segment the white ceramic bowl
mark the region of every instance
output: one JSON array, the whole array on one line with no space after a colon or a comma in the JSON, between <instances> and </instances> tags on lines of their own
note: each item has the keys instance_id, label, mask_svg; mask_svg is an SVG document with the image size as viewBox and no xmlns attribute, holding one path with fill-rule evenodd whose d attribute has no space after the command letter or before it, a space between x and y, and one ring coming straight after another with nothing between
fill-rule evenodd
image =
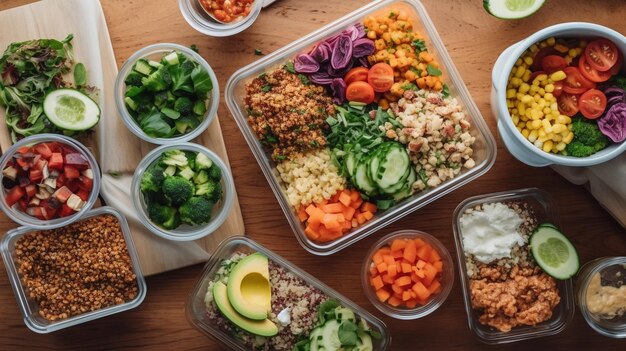
<instances>
[{"instance_id":1,"label":"white ceramic bowl","mask_svg":"<svg viewBox=\"0 0 626 351\"><path fill-rule=\"evenodd\" d=\"M576 37L586 38L601 37L609 39L615 43L623 56L626 56L626 37L615 30L599 25L581 22L570 22L555 25L541 30L504 50L495 63L492 73L492 81L491 104L493 113L498 119L498 131L509 152L520 161L531 166L540 167L555 165L582 167L595 165L611 160L626 150L626 142L616 143L588 157L580 158L544 152L525 139L514 126L506 104L506 88L509 75L516 61L528 47L550 37ZM622 72L626 69L626 63L623 63Z\"/></svg>"}]
</instances>

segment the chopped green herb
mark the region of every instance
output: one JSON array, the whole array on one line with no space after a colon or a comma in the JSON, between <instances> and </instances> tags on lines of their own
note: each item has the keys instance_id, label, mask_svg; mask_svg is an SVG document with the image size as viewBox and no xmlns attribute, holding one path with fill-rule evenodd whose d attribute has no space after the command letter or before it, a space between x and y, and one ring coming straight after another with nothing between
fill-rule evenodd
<instances>
[{"instance_id":1,"label":"chopped green herb","mask_svg":"<svg viewBox=\"0 0 626 351\"><path fill-rule=\"evenodd\" d=\"M265 72L261 74L257 77L260 79L266 80L265 79L267 75L267 73Z\"/></svg>"},{"instance_id":2,"label":"chopped green herb","mask_svg":"<svg viewBox=\"0 0 626 351\"><path fill-rule=\"evenodd\" d=\"M308 124L307 126L309 129L310 130L318 129L319 127L319 125L315 123L310 123L312 124Z\"/></svg>"},{"instance_id":3,"label":"chopped green herb","mask_svg":"<svg viewBox=\"0 0 626 351\"><path fill-rule=\"evenodd\" d=\"M309 142L309 145L314 148L316 148L320 146L318 142L314 140L313 140Z\"/></svg>"},{"instance_id":4,"label":"chopped green herb","mask_svg":"<svg viewBox=\"0 0 626 351\"><path fill-rule=\"evenodd\" d=\"M416 53L419 53L423 51L427 51L426 44L425 46L425 41L421 39L417 39L419 40L414 40L410 45L415 48Z\"/></svg>"},{"instance_id":5,"label":"chopped green herb","mask_svg":"<svg viewBox=\"0 0 626 351\"><path fill-rule=\"evenodd\" d=\"M417 75L417 77L421 77L422 70L419 69L414 67L412 67L409 69Z\"/></svg>"},{"instance_id":6,"label":"chopped green herb","mask_svg":"<svg viewBox=\"0 0 626 351\"><path fill-rule=\"evenodd\" d=\"M389 18L394 18L395 16L395 14L392 10L389 14Z\"/></svg>"},{"instance_id":7,"label":"chopped green herb","mask_svg":"<svg viewBox=\"0 0 626 351\"><path fill-rule=\"evenodd\" d=\"M264 86L260 89L264 92L268 92L272 90L272 86L270 85L266 85Z\"/></svg>"},{"instance_id":8,"label":"chopped green herb","mask_svg":"<svg viewBox=\"0 0 626 351\"><path fill-rule=\"evenodd\" d=\"M278 160L285 160L286 158L286 156L284 155L275 155L274 158Z\"/></svg>"},{"instance_id":9,"label":"chopped green herb","mask_svg":"<svg viewBox=\"0 0 626 351\"><path fill-rule=\"evenodd\" d=\"M254 54L258 56L260 56L264 55L261 49L255 48L254 50Z\"/></svg>"},{"instance_id":10,"label":"chopped green herb","mask_svg":"<svg viewBox=\"0 0 626 351\"><path fill-rule=\"evenodd\" d=\"M426 170L422 168L418 172L418 176L419 178L425 186L427 184L428 178L426 174Z\"/></svg>"},{"instance_id":11,"label":"chopped green herb","mask_svg":"<svg viewBox=\"0 0 626 351\"><path fill-rule=\"evenodd\" d=\"M306 76L302 74L299 74L298 77L303 84L305 85L309 85L310 83L309 78Z\"/></svg>"},{"instance_id":12,"label":"chopped green herb","mask_svg":"<svg viewBox=\"0 0 626 351\"><path fill-rule=\"evenodd\" d=\"M442 90L442 94L444 98L446 98L450 96L449 86L448 88L447 84L444 84Z\"/></svg>"},{"instance_id":13,"label":"chopped green herb","mask_svg":"<svg viewBox=\"0 0 626 351\"><path fill-rule=\"evenodd\" d=\"M420 89L413 83L410 83L403 85L401 88L404 90L416 91Z\"/></svg>"},{"instance_id":14,"label":"chopped green herb","mask_svg":"<svg viewBox=\"0 0 626 351\"><path fill-rule=\"evenodd\" d=\"M427 71L430 76L440 76L442 73L439 69L435 67L430 64L428 64L427 67Z\"/></svg>"},{"instance_id":15,"label":"chopped green herb","mask_svg":"<svg viewBox=\"0 0 626 351\"><path fill-rule=\"evenodd\" d=\"M196 44L191 44L190 49L196 52L197 53L199 53L199 49Z\"/></svg>"},{"instance_id":16,"label":"chopped green herb","mask_svg":"<svg viewBox=\"0 0 626 351\"><path fill-rule=\"evenodd\" d=\"M295 70L293 61L289 61L285 64L284 68L290 73L291 73L295 74L296 72Z\"/></svg>"}]
</instances>

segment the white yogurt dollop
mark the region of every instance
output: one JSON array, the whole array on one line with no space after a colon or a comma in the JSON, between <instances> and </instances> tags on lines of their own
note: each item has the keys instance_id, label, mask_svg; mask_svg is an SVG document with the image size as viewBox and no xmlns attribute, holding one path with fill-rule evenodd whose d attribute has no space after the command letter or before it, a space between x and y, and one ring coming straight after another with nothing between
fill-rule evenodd
<instances>
[{"instance_id":1,"label":"white yogurt dollop","mask_svg":"<svg viewBox=\"0 0 626 351\"><path fill-rule=\"evenodd\" d=\"M463 245L466 252L471 254L479 261L483 263L489 263L495 260L511 256L511 249L517 244L522 247L525 243L525 239L519 234L519 228L523 221L519 214L505 204L499 203L482 205L482 210L464 214L460 220L461 232L463 240Z\"/></svg>"}]
</instances>

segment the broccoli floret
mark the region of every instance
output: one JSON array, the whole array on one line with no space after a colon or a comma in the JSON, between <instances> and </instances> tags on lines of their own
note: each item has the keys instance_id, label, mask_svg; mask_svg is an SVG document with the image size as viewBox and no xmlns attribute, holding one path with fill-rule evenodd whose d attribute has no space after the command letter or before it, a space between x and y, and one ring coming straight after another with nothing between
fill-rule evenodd
<instances>
[{"instance_id":1,"label":"broccoli floret","mask_svg":"<svg viewBox=\"0 0 626 351\"><path fill-rule=\"evenodd\" d=\"M163 155L162 162L166 165L171 166L184 167L188 165L188 160L184 152L177 149L165 151Z\"/></svg>"},{"instance_id":2,"label":"broccoli floret","mask_svg":"<svg viewBox=\"0 0 626 351\"><path fill-rule=\"evenodd\" d=\"M211 218L212 208L213 210L213 204L210 200L205 197L194 196L186 202L179 208L180 218L182 222L192 225L196 225L209 222Z\"/></svg>"},{"instance_id":3,"label":"broccoli floret","mask_svg":"<svg viewBox=\"0 0 626 351\"><path fill-rule=\"evenodd\" d=\"M197 152L186 150L185 153L186 156L188 161L188 165L192 170L196 170L196 156Z\"/></svg>"},{"instance_id":4,"label":"broccoli floret","mask_svg":"<svg viewBox=\"0 0 626 351\"><path fill-rule=\"evenodd\" d=\"M180 170L180 171L178 175L188 180L191 180L194 176L195 174L193 170L188 166L185 167Z\"/></svg>"},{"instance_id":5,"label":"broccoli floret","mask_svg":"<svg viewBox=\"0 0 626 351\"><path fill-rule=\"evenodd\" d=\"M193 104L191 100L187 97L183 96L184 97L180 97L175 101L174 108L174 109L183 115L189 115L192 113L194 105Z\"/></svg>"},{"instance_id":6,"label":"broccoli floret","mask_svg":"<svg viewBox=\"0 0 626 351\"><path fill-rule=\"evenodd\" d=\"M197 167L196 170L201 169L209 169L213 164L212 160L207 156L204 154L199 152L196 156L195 162Z\"/></svg>"},{"instance_id":7,"label":"broccoli floret","mask_svg":"<svg viewBox=\"0 0 626 351\"><path fill-rule=\"evenodd\" d=\"M172 230L172 229L176 229L181 223L180 217L177 215L175 215L169 219L166 223L165 221L161 226L165 229Z\"/></svg>"},{"instance_id":8,"label":"broccoli floret","mask_svg":"<svg viewBox=\"0 0 626 351\"><path fill-rule=\"evenodd\" d=\"M157 224L162 226L165 223L172 221L172 217L176 217L176 209L165 205L160 204L156 202L152 202L147 207L148 215L151 220Z\"/></svg>"},{"instance_id":9,"label":"broccoli floret","mask_svg":"<svg viewBox=\"0 0 626 351\"><path fill-rule=\"evenodd\" d=\"M201 170L194 175L193 180L195 184L201 184L205 183L209 181L209 175L207 171L205 170Z\"/></svg>"},{"instance_id":10,"label":"broccoli floret","mask_svg":"<svg viewBox=\"0 0 626 351\"><path fill-rule=\"evenodd\" d=\"M143 86L145 86L147 90L152 91L162 91L166 89L171 82L171 76L165 67L162 67L157 70L146 77L142 77L142 82Z\"/></svg>"},{"instance_id":11,"label":"broccoli floret","mask_svg":"<svg viewBox=\"0 0 626 351\"><path fill-rule=\"evenodd\" d=\"M210 180L207 182L202 184L196 185L195 192L195 196L204 196L213 201L216 202L221 198L222 192L221 184Z\"/></svg>"},{"instance_id":12,"label":"broccoli floret","mask_svg":"<svg viewBox=\"0 0 626 351\"><path fill-rule=\"evenodd\" d=\"M201 116L205 114L206 112L206 105L205 101L201 100L199 100L195 102L193 109L193 113L196 115Z\"/></svg>"},{"instance_id":13,"label":"broccoli floret","mask_svg":"<svg viewBox=\"0 0 626 351\"><path fill-rule=\"evenodd\" d=\"M162 168L158 167L153 167L146 170L143 175L140 184L140 188L142 192L150 191L155 192L159 192L163 184L165 177L164 173Z\"/></svg>"},{"instance_id":14,"label":"broccoli floret","mask_svg":"<svg viewBox=\"0 0 626 351\"><path fill-rule=\"evenodd\" d=\"M192 182L182 177L176 176L165 178L162 188L164 194L166 198L170 201L173 206L177 207L181 205L189 199L194 193L194 186Z\"/></svg>"},{"instance_id":15,"label":"broccoli floret","mask_svg":"<svg viewBox=\"0 0 626 351\"><path fill-rule=\"evenodd\" d=\"M219 182L221 179L221 170L217 165L213 164L210 168L208 173L209 173L210 180L211 179L216 182Z\"/></svg>"},{"instance_id":16,"label":"broccoli floret","mask_svg":"<svg viewBox=\"0 0 626 351\"><path fill-rule=\"evenodd\" d=\"M142 81L143 75L137 72L133 71L131 71L127 76L125 80L125 84L131 86L140 86L142 85Z\"/></svg>"},{"instance_id":17,"label":"broccoli floret","mask_svg":"<svg viewBox=\"0 0 626 351\"><path fill-rule=\"evenodd\" d=\"M571 143L567 145L565 150L568 155L576 157L587 157L603 149L608 146L609 140L599 129L596 122L587 119L582 117L575 117L572 122L572 130L574 137Z\"/></svg>"}]
</instances>

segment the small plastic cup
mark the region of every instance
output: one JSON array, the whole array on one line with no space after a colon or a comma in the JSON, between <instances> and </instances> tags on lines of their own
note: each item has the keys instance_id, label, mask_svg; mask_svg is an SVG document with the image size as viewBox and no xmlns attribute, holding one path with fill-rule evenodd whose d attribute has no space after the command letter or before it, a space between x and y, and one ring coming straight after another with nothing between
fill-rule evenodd
<instances>
[{"instance_id":1,"label":"small plastic cup","mask_svg":"<svg viewBox=\"0 0 626 351\"><path fill-rule=\"evenodd\" d=\"M202 238L212 233L220 227L226 219L232 206L234 194L234 182L228 167L217 154L202 146L191 143L183 143L176 145L164 145L157 148L145 156L139 164L133 176L131 187L131 191L133 203L140 220L145 227L157 236L174 241L189 241ZM205 154L215 164L221 169L222 177L221 182L223 193L222 199L214 206L210 222L201 225L191 226L192 225L182 224L177 228L172 230L168 230L161 227L152 222L148 216L146 202L140 188L141 179L147 168L151 165L167 150L176 150L198 152Z\"/></svg>"},{"instance_id":2,"label":"small plastic cup","mask_svg":"<svg viewBox=\"0 0 626 351\"><path fill-rule=\"evenodd\" d=\"M216 20L207 14L198 0L179 0L179 7L183 16L190 26L201 33L209 36L218 37L225 37L234 35L243 31L252 25L258 16L263 6L263 0L255 0L252 5L251 11L247 16L230 23L223 23Z\"/></svg>"},{"instance_id":3,"label":"small plastic cup","mask_svg":"<svg viewBox=\"0 0 626 351\"><path fill-rule=\"evenodd\" d=\"M0 159L0 169L4 170L19 148L49 142L57 142L69 146L86 158L92 171L93 177L93 186L87 200L81 209L72 215L65 217L46 220L42 220L23 212L19 209L17 204L10 207L6 201L7 190L2 186L0 186L0 207L7 216L14 221L22 225L37 229L51 229L61 227L73 222L79 219L93 207L98 198L100 186L100 170L96 160L90 151L81 143L71 138L62 135L52 134L38 134L22 139L16 143L4 153ZM0 180L3 180L4 175L0 175Z\"/></svg>"},{"instance_id":4,"label":"small plastic cup","mask_svg":"<svg viewBox=\"0 0 626 351\"><path fill-rule=\"evenodd\" d=\"M130 57L123 65L119 72L115 82L114 91L117 109L124 123L131 132L143 140L155 144L162 145L177 144L188 141L196 137L206 130L215 117L219 103L219 84L216 76L213 70L203 57L194 51L186 47L177 44L167 43L161 43L148 46L139 50ZM199 64L206 69L212 82L213 88L208 94L208 99L206 112L201 123L194 129L184 134L168 138L157 138L147 135L142 129L135 119L129 112L124 100L126 89L125 78L131 71L135 63L142 58L160 60L162 55L174 51L178 51Z\"/></svg>"},{"instance_id":5,"label":"small plastic cup","mask_svg":"<svg viewBox=\"0 0 626 351\"><path fill-rule=\"evenodd\" d=\"M362 273L362 285L366 295L370 301L378 310L391 317L403 320L409 320L421 318L430 314L439 308L446 300L452 288L454 280L454 269L452 259L450 253L442 243L432 235L416 230L401 230L392 233L385 236L375 243L369 251L363 264ZM440 277L441 289L439 292L431 296L425 305L419 305L414 308L398 307L394 307L386 302L381 302L377 297L374 289L370 283L370 268L373 263L373 256L381 247L391 245L394 239L417 239L418 237L432 246L440 254L443 264L443 270Z\"/></svg>"}]
</instances>

